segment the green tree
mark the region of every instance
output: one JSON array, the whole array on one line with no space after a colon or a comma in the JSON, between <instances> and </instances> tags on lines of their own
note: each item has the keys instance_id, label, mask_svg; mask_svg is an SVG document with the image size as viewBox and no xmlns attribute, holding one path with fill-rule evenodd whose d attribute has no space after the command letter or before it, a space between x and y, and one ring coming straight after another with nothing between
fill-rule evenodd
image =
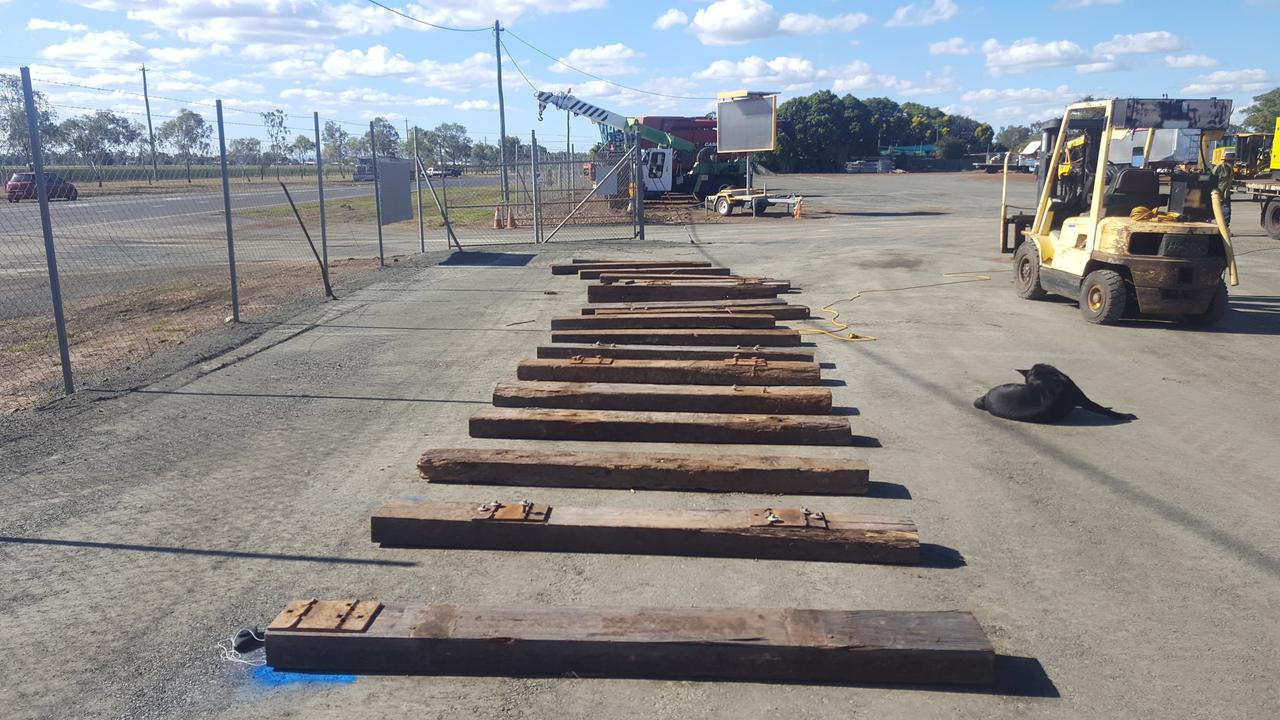
<instances>
[{"instance_id":1,"label":"green tree","mask_svg":"<svg viewBox=\"0 0 1280 720\"><path fill-rule=\"evenodd\" d=\"M486 143L474 143L471 147L471 160L478 165L493 165L497 163L499 158L498 146Z\"/></svg>"},{"instance_id":2,"label":"green tree","mask_svg":"<svg viewBox=\"0 0 1280 720\"><path fill-rule=\"evenodd\" d=\"M229 159L233 164L246 166L260 164L262 155L261 141L256 138L237 138L231 140L228 150Z\"/></svg>"},{"instance_id":3,"label":"green tree","mask_svg":"<svg viewBox=\"0 0 1280 720\"><path fill-rule=\"evenodd\" d=\"M269 142L268 153L263 153L260 176L264 175L266 168L282 159L286 152L288 140L287 114L281 109L276 109L271 111L259 113L264 125ZM280 172L277 168L277 180Z\"/></svg>"},{"instance_id":4,"label":"green tree","mask_svg":"<svg viewBox=\"0 0 1280 720\"><path fill-rule=\"evenodd\" d=\"M98 111L91 114L69 118L60 125L58 133L63 145L89 163L100 188L102 184L101 164L112 161L111 154L126 148L143 136L143 129L140 125L110 111Z\"/></svg>"},{"instance_id":5,"label":"green tree","mask_svg":"<svg viewBox=\"0 0 1280 720\"><path fill-rule=\"evenodd\" d=\"M978 123L974 129L972 135L972 141L969 148L970 152L985 152L990 148L994 140L994 130L988 123Z\"/></svg>"},{"instance_id":6,"label":"green tree","mask_svg":"<svg viewBox=\"0 0 1280 720\"><path fill-rule=\"evenodd\" d=\"M20 77L16 75L0 74L0 150L19 157L26 166L32 162L27 121L21 81ZM34 99L37 116L38 131L43 143L43 147L47 147L57 139L57 116L44 94L39 91L34 91Z\"/></svg>"},{"instance_id":7,"label":"green tree","mask_svg":"<svg viewBox=\"0 0 1280 720\"><path fill-rule=\"evenodd\" d=\"M848 128L844 117L845 106L841 99L829 91L825 90L788 100L778 110L779 121L786 124L791 130L780 139L778 150L779 159L783 169L793 171L826 172L841 170L848 154L849 140Z\"/></svg>"},{"instance_id":8,"label":"green tree","mask_svg":"<svg viewBox=\"0 0 1280 720\"><path fill-rule=\"evenodd\" d=\"M162 124L158 133L159 141L174 151L175 155L181 158L185 164L187 182L192 182L190 169L193 157L197 154L204 155L209 152L212 129L200 114L184 108L179 111L178 115Z\"/></svg>"},{"instance_id":9,"label":"green tree","mask_svg":"<svg viewBox=\"0 0 1280 720\"><path fill-rule=\"evenodd\" d=\"M1018 152L1030 141L1033 135L1033 131L1028 126L1014 125L1003 127L996 136L996 144L1006 150Z\"/></svg>"},{"instance_id":10,"label":"green tree","mask_svg":"<svg viewBox=\"0 0 1280 720\"><path fill-rule=\"evenodd\" d=\"M394 158L399 156L401 140L400 136L394 125L381 116L374 118L371 124L371 131L378 156Z\"/></svg>"},{"instance_id":11,"label":"green tree","mask_svg":"<svg viewBox=\"0 0 1280 720\"><path fill-rule=\"evenodd\" d=\"M472 142L468 136L466 127L457 123L442 123L436 127L433 132L437 135L440 149L440 157L451 163L456 163L467 158L470 153Z\"/></svg>"},{"instance_id":12,"label":"green tree","mask_svg":"<svg viewBox=\"0 0 1280 720\"><path fill-rule=\"evenodd\" d=\"M350 135L339 123L332 121L326 121L322 133L322 150L326 165L337 164L341 175L342 170L348 159Z\"/></svg>"},{"instance_id":13,"label":"green tree","mask_svg":"<svg viewBox=\"0 0 1280 720\"><path fill-rule=\"evenodd\" d=\"M314 159L315 143L311 138L303 134L298 134L290 145L289 149L296 161L300 163L304 163L310 160Z\"/></svg>"},{"instance_id":14,"label":"green tree","mask_svg":"<svg viewBox=\"0 0 1280 720\"><path fill-rule=\"evenodd\" d=\"M935 145L934 155L938 158L947 159L957 159L965 156L968 148L966 142L957 138L943 137Z\"/></svg>"},{"instance_id":15,"label":"green tree","mask_svg":"<svg viewBox=\"0 0 1280 720\"><path fill-rule=\"evenodd\" d=\"M1275 129L1277 118L1280 118L1280 87L1252 98L1254 103L1244 109L1245 116L1242 123L1245 128L1257 132L1270 132Z\"/></svg>"}]
</instances>

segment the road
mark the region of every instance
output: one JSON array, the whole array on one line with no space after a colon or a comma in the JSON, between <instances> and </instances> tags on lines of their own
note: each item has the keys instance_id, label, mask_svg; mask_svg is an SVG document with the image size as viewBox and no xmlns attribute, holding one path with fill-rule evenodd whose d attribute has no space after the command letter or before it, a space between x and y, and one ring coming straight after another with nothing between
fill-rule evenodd
<instances>
[{"instance_id":1,"label":"road","mask_svg":"<svg viewBox=\"0 0 1280 720\"><path fill-rule=\"evenodd\" d=\"M1111 328L1088 325L1071 302L1018 300L994 238L997 185L976 178L941 176L778 178L808 195L809 219L764 218L711 226L651 228L649 243L537 247L495 263L388 269L380 282L276 326L255 341L134 391L86 390L85 402L8 421L0 463L0 633L13 660L0 668L0 703L9 718L327 718L417 716L427 718L985 718L1272 718L1280 714L1280 536L1277 532L1280 390L1271 380L1280 326L1280 245L1247 231L1239 237L1241 279L1228 320L1213 332L1142 320ZM879 439L879 448L779 448L778 453L869 458L873 479L900 490L862 499L549 489L515 495L540 502L654 508L764 507L779 504L911 516L926 542L954 551L953 562L914 567L644 556L391 549L370 544L368 514L382 502L400 497L477 501L513 497L511 489L427 485L416 475L415 460L428 447L536 446L540 443L471 440L466 419L547 335L551 316L575 312L585 293L577 279L550 276L547 265L575 255L712 259L746 272L788 278L804 290L794 299L816 308L864 293L837 308L866 343L814 338L838 405L848 408L856 432ZM998 685L989 690L505 677L296 676L224 661L214 647L244 625L265 624L291 599L315 596L497 604L812 607L834 609L968 609L975 613L1000 653ZM1079 412L1057 427L1001 421L972 408L972 399L1035 361L1055 364L1098 401L1141 418L1121 426ZM759 447L562 443L555 447L754 454Z\"/></svg>"}]
</instances>

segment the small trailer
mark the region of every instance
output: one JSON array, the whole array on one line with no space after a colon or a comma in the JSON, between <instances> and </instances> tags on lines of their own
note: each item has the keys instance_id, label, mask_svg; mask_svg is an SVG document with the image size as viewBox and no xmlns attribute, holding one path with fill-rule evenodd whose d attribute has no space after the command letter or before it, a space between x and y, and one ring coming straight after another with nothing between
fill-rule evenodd
<instances>
[{"instance_id":1,"label":"small trailer","mask_svg":"<svg viewBox=\"0 0 1280 720\"><path fill-rule=\"evenodd\" d=\"M713 211L724 217L729 217L738 207L749 208L753 217L764 214L769 207L775 205L785 205L788 209L788 214L795 215L796 207L803 205L803 197L792 194L770 194L767 190L759 190L752 188L726 188L705 198L704 205L708 211Z\"/></svg>"}]
</instances>

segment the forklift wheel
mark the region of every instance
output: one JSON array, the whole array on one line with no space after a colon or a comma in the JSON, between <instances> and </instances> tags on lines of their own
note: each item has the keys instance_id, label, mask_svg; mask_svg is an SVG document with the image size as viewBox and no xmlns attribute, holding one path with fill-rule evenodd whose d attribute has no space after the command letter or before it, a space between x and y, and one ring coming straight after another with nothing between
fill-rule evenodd
<instances>
[{"instance_id":1,"label":"forklift wheel","mask_svg":"<svg viewBox=\"0 0 1280 720\"><path fill-rule=\"evenodd\" d=\"M1040 261L1038 247L1034 241L1024 240L1019 246L1014 256L1015 287L1018 295L1022 298L1036 300L1045 298L1047 294L1040 283Z\"/></svg>"},{"instance_id":2,"label":"forklift wheel","mask_svg":"<svg viewBox=\"0 0 1280 720\"><path fill-rule=\"evenodd\" d=\"M1082 314L1087 321L1097 324L1114 324L1124 316L1128 299L1128 292L1123 276L1112 270L1103 269L1092 272L1085 278L1081 288L1079 303Z\"/></svg>"},{"instance_id":3,"label":"forklift wheel","mask_svg":"<svg viewBox=\"0 0 1280 720\"><path fill-rule=\"evenodd\" d=\"M1209 305L1203 313L1185 315L1183 319L1188 324L1202 326L1210 326L1215 324L1225 316L1229 305L1228 291L1225 284L1220 283Z\"/></svg>"},{"instance_id":4,"label":"forklift wheel","mask_svg":"<svg viewBox=\"0 0 1280 720\"><path fill-rule=\"evenodd\" d=\"M719 215L726 217L730 216L733 211L733 207L727 198L721 198L717 199L716 210Z\"/></svg>"}]
</instances>

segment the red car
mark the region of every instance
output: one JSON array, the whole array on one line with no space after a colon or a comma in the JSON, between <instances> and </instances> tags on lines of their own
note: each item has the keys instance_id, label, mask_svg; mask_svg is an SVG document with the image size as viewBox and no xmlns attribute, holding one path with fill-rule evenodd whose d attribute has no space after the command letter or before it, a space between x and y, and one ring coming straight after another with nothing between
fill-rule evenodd
<instances>
[{"instance_id":1,"label":"red car","mask_svg":"<svg viewBox=\"0 0 1280 720\"><path fill-rule=\"evenodd\" d=\"M25 199L37 199L37 191L34 172L14 173L5 186L5 192L9 203L15 203ZM78 190L74 184L56 175L45 173L47 191L49 199L64 199L70 201L78 200Z\"/></svg>"}]
</instances>

